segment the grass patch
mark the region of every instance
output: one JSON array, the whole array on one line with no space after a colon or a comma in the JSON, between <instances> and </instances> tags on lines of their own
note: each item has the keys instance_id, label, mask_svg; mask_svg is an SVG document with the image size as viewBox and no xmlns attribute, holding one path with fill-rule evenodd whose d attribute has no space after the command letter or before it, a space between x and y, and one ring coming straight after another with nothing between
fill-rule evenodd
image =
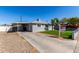
<instances>
[{"instance_id":1,"label":"grass patch","mask_svg":"<svg viewBox=\"0 0 79 59\"><path fill-rule=\"evenodd\" d=\"M65 38L66 39L72 39L72 31L66 31L62 33L61 32L61 37Z\"/></svg>"},{"instance_id":2,"label":"grass patch","mask_svg":"<svg viewBox=\"0 0 79 59\"><path fill-rule=\"evenodd\" d=\"M64 31L64 32L60 34L60 36L66 39L72 39L72 31ZM59 31L57 30L53 30L55 31L51 30L49 31L44 31L40 33L42 33L54 35L57 37L59 36Z\"/></svg>"}]
</instances>

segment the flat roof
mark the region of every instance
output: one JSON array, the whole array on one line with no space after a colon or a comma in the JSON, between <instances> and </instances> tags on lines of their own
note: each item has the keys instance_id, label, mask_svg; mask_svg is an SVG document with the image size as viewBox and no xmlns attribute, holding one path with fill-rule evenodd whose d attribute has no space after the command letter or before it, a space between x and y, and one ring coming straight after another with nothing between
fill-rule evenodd
<instances>
[{"instance_id":1,"label":"flat roof","mask_svg":"<svg viewBox=\"0 0 79 59\"><path fill-rule=\"evenodd\" d=\"M38 20L31 22L16 22L11 24L49 24L49 23L44 21Z\"/></svg>"},{"instance_id":2,"label":"flat roof","mask_svg":"<svg viewBox=\"0 0 79 59\"><path fill-rule=\"evenodd\" d=\"M44 23L38 22L40 23L35 22L37 23L33 22L16 22L11 24L50 24L48 23Z\"/></svg>"}]
</instances>

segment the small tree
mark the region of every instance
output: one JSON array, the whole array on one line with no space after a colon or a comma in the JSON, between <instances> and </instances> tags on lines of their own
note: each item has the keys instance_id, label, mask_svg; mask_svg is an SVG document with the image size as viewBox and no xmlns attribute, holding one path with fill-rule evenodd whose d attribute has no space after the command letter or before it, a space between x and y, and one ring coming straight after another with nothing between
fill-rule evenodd
<instances>
[{"instance_id":1,"label":"small tree","mask_svg":"<svg viewBox=\"0 0 79 59\"><path fill-rule=\"evenodd\" d=\"M65 24L69 23L69 19L68 18L64 18L62 19L61 19L60 23Z\"/></svg>"},{"instance_id":2,"label":"small tree","mask_svg":"<svg viewBox=\"0 0 79 59\"><path fill-rule=\"evenodd\" d=\"M73 25L79 23L79 18L75 17L71 17L73 18L70 18L69 23Z\"/></svg>"}]
</instances>

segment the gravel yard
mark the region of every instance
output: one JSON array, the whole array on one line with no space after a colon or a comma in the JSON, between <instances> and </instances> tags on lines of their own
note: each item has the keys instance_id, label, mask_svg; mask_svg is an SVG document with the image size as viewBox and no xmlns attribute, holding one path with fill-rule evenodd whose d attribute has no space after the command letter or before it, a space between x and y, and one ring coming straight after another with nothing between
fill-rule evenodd
<instances>
[{"instance_id":1,"label":"gravel yard","mask_svg":"<svg viewBox=\"0 0 79 59\"><path fill-rule=\"evenodd\" d=\"M0 52L3 53L34 53L39 52L37 50L24 39L17 34L16 32L14 33L6 33L0 32Z\"/></svg>"}]
</instances>

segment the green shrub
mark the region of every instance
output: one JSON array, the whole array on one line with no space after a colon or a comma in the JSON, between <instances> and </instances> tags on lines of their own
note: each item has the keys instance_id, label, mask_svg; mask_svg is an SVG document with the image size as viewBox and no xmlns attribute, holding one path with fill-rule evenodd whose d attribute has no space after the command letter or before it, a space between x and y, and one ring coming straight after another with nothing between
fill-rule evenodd
<instances>
[{"instance_id":1,"label":"green shrub","mask_svg":"<svg viewBox=\"0 0 79 59\"><path fill-rule=\"evenodd\" d=\"M72 39L72 31L65 31L61 33L60 36L66 39ZM40 33L44 33L54 35L57 37L59 36L59 31L57 30L53 30L55 31L52 30L50 31L44 31Z\"/></svg>"}]
</instances>

